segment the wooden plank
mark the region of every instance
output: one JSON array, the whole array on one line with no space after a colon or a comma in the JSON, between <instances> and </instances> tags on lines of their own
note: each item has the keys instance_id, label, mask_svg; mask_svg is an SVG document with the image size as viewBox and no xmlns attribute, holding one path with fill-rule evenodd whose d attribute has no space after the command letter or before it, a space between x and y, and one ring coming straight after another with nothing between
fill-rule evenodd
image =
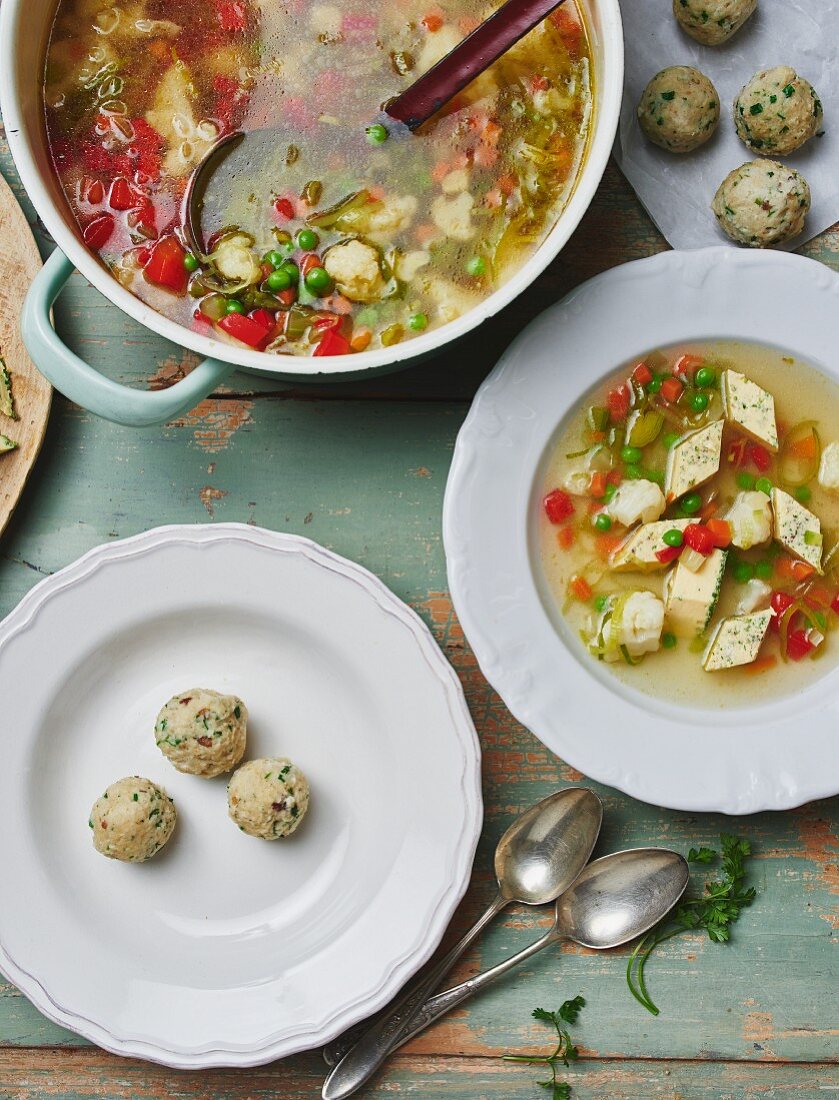
<instances>
[{"instance_id":1,"label":"wooden plank","mask_svg":"<svg viewBox=\"0 0 839 1100\"><path fill-rule=\"evenodd\" d=\"M16 1100L44 1100L54 1097L88 1100L212 1100L259 1100L280 1097L284 1100L310 1100L318 1095L324 1074L321 1064L312 1056L295 1057L264 1068L193 1073L174 1072L138 1062L113 1058L101 1052L0 1051L0 1094ZM802 1066L690 1061L633 1060L611 1061L585 1059L562 1074L562 1079L572 1083L574 1100L767 1100L812 1100L819 1095L828 1098L839 1091L839 1076L833 1067L809 1063ZM420 1096L425 1100L461 1097L465 1100L534 1100L545 1093L536 1084L544 1075L544 1067L515 1066L497 1059L421 1058L398 1056L360 1096L370 1099L398 1096Z\"/></svg>"}]
</instances>

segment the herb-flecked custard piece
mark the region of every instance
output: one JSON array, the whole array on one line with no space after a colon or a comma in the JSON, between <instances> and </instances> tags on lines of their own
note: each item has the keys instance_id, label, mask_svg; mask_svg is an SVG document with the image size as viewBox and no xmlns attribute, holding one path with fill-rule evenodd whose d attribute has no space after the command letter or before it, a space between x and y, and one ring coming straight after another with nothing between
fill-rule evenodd
<instances>
[{"instance_id":1,"label":"herb-flecked custard piece","mask_svg":"<svg viewBox=\"0 0 839 1100\"><path fill-rule=\"evenodd\" d=\"M675 153L687 153L707 142L717 129L720 115L720 100L713 83L697 69L686 66L672 66L657 73L646 86L638 105L637 112L640 126L649 140L660 147Z\"/></svg>"},{"instance_id":2,"label":"herb-flecked custard piece","mask_svg":"<svg viewBox=\"0 0 839 1100\"><path fill-rule=\"evenodd\" d=\"M721 44L733 36L746 22L756 10L758 0L673 0L673 12L677 21L685 32L701 44L711 46Z\"/></svg>"},{"instance_id":3,"label":"herb-flecked custard piece","mask_svg":"<svg viewBox=\"0 0 839 1100\"><path fill-rule=\"evenodd\" d=\"M228 785L228 811L231 818L241 831L258 838L272 840L290 836L300 825L309 807L310 791L308 782L302 771L287 758L261 758L246 763L236 770Z\"/></svg>"},{"instance_id":4,"label":"herb-flecked custard piece","mask_svg":"<svg viewBox=\"0 0 839 1100\"><path fill-rule=\"evenodd\" d=\"M752 247L766 247L793 239L801 233L811 205L811 192L806 179L793 169L774 160L758 159L747 163L732 171L721 184L712 203L712 210L724 232L736 242Z\"/></svg>"},{"instance_id":5,"label":"herb-flecked custard piece","mask_svg":"<svg viewBox=\"0 0 839 1100\"><path fill-rule=\"evenodd\" d=\"M211 778L233 770L242 758L246 749L248 711L242 700L234 695L225 695L206 688L194 688L170 698L159 713L155 725L155 739L158 746L170 762L181 772Z\"/></svg>"},{"instance_id":6,"label":"herb-flecked custard piece","mask_svg":"<svg viewBox=\"0 0 839 1100\"><path fill-rule=\"evenodd\" d=\"M823 120L823 107L820 99L810 83L789 66L780 66L758 72L743 88L734 102L734 120L737 134L748 147L759 154L787 155L798 149L820 130Z\"/></svg>"},{"instance_id":7,"label":"herb-flecked custard piece","mask_svg":"<svg viewBox=\"0 0 839 1100\"><path fill-rule=\"evenodd\" d=\"M163 788L146 778L134 776L121 779L110 785L94 804L91 810L88 824L92 831L94 848L106 857L127 862L144 862L156 854L170 839L177 820L177 812L173 801Z\"/></svg>"}]
</instances>

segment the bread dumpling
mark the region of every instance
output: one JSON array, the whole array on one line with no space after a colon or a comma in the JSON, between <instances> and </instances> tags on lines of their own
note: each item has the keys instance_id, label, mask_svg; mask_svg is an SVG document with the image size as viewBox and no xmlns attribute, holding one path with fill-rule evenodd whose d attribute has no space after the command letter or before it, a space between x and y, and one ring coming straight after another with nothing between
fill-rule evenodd
<instances>
[{"instance_id":1,"label":"bread dumpling","mask_svg":"<svg viewBox=\"0 0 839 1100\"><path fill-rule=\"evenodd\" d=\"M697 69L686 66L672 66L656 74L647 85L638 104L637 113L640 126L649 140L666 150L677 153L687 153L706 143L717 129L720 116L720 100L713 83Z\"/></svg>"}]
</instances>

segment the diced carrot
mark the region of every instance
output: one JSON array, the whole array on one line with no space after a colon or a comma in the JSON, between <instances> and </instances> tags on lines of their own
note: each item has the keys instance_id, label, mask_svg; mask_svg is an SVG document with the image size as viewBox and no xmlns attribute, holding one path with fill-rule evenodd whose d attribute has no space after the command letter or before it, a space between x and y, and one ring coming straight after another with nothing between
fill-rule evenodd
<instances>
[{"instance_id":1,"label":"diced carrot","mask_svg":"<svg viewBox=\"0 0 839 1100\"><path fill-rule=\"evenodd\" d=\"M575 539L575 531L573 526L566 524L557 530L557 541L561 549L565 550L569 549L573 546Z\"/></svg>"},{"instance_id":2,"label":"diced carrot","mask_svg":"<svg viewBox=\"0 0 839 1100\"><path fill-rule=\"evenodd\" d=\"M482 135L482 141L492 146L497 146L503 128L495 119L489 118L483 128Z\"/></svg>"},{"instance_id":3,"label":"diced carrot","mask_svg":"<svg viewBox=\"0 0 839 1100\"><path fill-rule=\"evenodd\" d=\"M385 189L381 185L373 184L369 184L366 189L371 200L378 202L380 202L384 199L385 193Z\"/></svg>"},{"instance_id":4,"label":"diced carrot","mask_svg":"<svg viewBox=\"0 0 839 1100\"><path fill-rule=\"evenodd\" d=\"M574 14L565 7L558 7L550 13L549 20L557 30L562 41L572 58L580 58L583 35L583 30L581 25Z\"/></svg>"},{"instance_id":5,"label":"diced carrot","mask_svg":"<svg viewBox=\"0 0 839 1100\"><path fill-rule=\"evenodd\" d=\"M689 354L684 354L678 358L673 368L673 374L691 377L695 372L699 368L703 365L704 359L700 356Z\"/></svg>"},{"instance_id":6,"label":"diced carrot","mask_svg":"<svg viewBox=\"0 0 839 1100\"><path fill-rule=\"evenodd\" d=\"M364 351L370 344L372 337L372 331L368 328L357 328L350 340L350 345L354 351L359 352Z\"/></svg>"},{"instance_id":7,"label":"diced carrot","mask_svg":"<svg viewBox=\"0 0 839 1100\"><path fill-rule=\"evenodd\" d=\"M469 16L463 16L458 21L458 27L461 33L465 36L471 33L475 30L480 23L479 19Z\"/></svg>"},{"instance_id":8,"label":"diced carrot","mask_svg":"<svg viewBox=\"0 0 839 1100\"><path fill-rule=\"evenodd\" d=\"M440 9L432 9L422 18L421 22L429 32L436 32L444 25L444 17Z\"/></svg>"},{"instance_id":9,"label":"diced carrot","mask_svg":"<svg viewBox=\"0 0 839 1100\"><path fill-rule=\"evenodd\" d=\"M732 536L730 523L725 520L713 518L709 518L705 522L714 539L714 543L717 548L725 548L730 545Z\"/></svg>"},{"instance_id":10,"label":"diced carrot","mask_svg":"<svg viewBox=\"0 0 839 1100\"><path fill-rule=\"evenodd\" d=\"M603 472L597 471L592 474L589 489L591 496L599 498L605 494L606 490L607 480L606 476Z\"/></svg>"},{"instance_id":11,"label":"diced carrot","mask_svg":"<svg viewBox=\"0 0 839 1100\"><path fill-rule=\"evenodd\" d=\"M430 174L433 182L440 183L451 170L451 166L446 161L438 161L433 167Z\"/></svg>"},{"instance_id":12,"label":"diced carrot","mask_svg":"<svg viewBox=\"0 0 839 1100\"><path fill-rule=\"evenodd\" d=\"M664 380L660 391L663 398L670 403L674 403L678 401L684 391L683 385L678 378L672 377Z\"/></svg>"},{"instance_id":13,"label":"diced carrot","mask_svg":"<svg viewBox=\"0 0 839 1100\"><path fill-rule=\"evenodd\" d=\"M484 205L490 209L497 209L502 205L503 197L500 188L493 188L486 193L484 197Z\"/></svg>"},{"instance_id":14,"label":"diced carrot","mask_svg":"<svg viewBox=\"0 0 839 1100\"><path fill-rule=\"evenodd\" d=\"M422 244L426 244L437 236L439 231L436 226L430 223L423 223L415 227L414 231L414 235L418 242Z\"/></svg>"},{"instance_id":15,"label":"diced carrot","mask_svg":"<svg viewBox=\"0 0 839 1100\"><path fill-rule=\"evenodd\" d=\"M606 433L603 431L592 431L590 434L591 442L601 442L606 439Z\"/></svg>"},{"instance_id":16,"label":"diced carrot","mask_svg":"<svg viewBox=\"0 0 839 1100\"><path fill-rule=\"evenodd\" d=\"M582 602L587 602L593 597L593 590L588 582L581 576L574 576L570 583L570 590L574 597Z\"/></svg>"},{"instance_id":17,"label":"diced carrot","mask_svg":"<svg viewBox=\"0 0 839 1100\"><path fill-rule=\"evenodd\" d=\"M545 91L550 87L550 81L542 74L536 73L531 76L529 81L532 92Z\"/></svg>"},{"instance_id":18,"label":"diced carrot","mask_svg":"<svg viewBox=\"0 0 839 1100\"><path fill-rule=\"evenodd\" d=\"M803 460L811 460L816 458L817 452L817 444L815 434L811 433L787 445L787 454L791 457Z\"/></svg>"},{"instance_id":19,"label":"diced carrot","mask_svg":"<svg viewBox=\"0 0 839 1100\"><path fill-rule=\"evenodd\" d=\"M820 585L813 585L807 591L804 596L805 601L810 607L826 609L831 606L833 595L829 589Z\"/></svg>"},{"instance_id":20,"label":"diced carrot","mask_svg":"<svg viewBox=\"0 0 839 1100\"><path fill-rule=\"evenodd\" d=\"M600 534L595 539L595 548L598 555L602 559L607 560L615 549L621 544L623 540L622 536L609 534Z\"/></svg>"},{"instance_id":21,"label":"diced carrot","mask_svg":"<svg viewBox=\"0 0 839 1100\"><path fill-rule=\"evenodd\" d=\"M632 375L633 379L640 385L646 385L654 378L652 372L645 362L641 362L634 368Z\"/></svg>"},{"instance_id":22,"label":"diced carrot","mask_svg":"<svg viewBox=\"0 0 839 1100\"><path fill-rule=\"evenodd\" d=\"M788 557L784 556L777 559L776 566L776 571L779 577L794 582L800 582L808 579L815 574L816 571L814 567L808 563Z\"/></svg>"},{"instance_id":23,"label":"diced carrot","mask_svg":"<svg viewBox=\"0 0 839 1100\"><path fill-rule=\"evenodd\" d=\"M616 486L620 485L623 479L623 475L621 469L615 468L610 470L606 479L608 484ZM605 439L605 433L600 433L603 434Z\"/></svg>"},{"instance_id":24,"label":"diced carrot","mask_svg":"<svg viewBox=\"0 0 839 1100\"><path fill-rule=\"evenodd\" d=\"M717 502L712 500L705 503L702 508L699 514L700 520L705 523L716 515L719 509Z\"/></svg>"},{"instance_id":25,"label":"diced carrot","mask_svg":"<svg viewBox=\"0 0 839 1100\"><path fill-rule=\"evenodd\" d=\"M492 168L498 160L499 156L498 150L493 146L482 143L477 146L474 152L474 164L478 167Z\"/></svg>"},{"instance_id":26,"label":"diced carrot","mask_svg":"<svg viewBox=\"0 0 839 1100\"><path fill-rule=\"evenodd\" d=\"M593 499L588 502L587 509L588 514L594 515L601 511L603 506L601 500Z\"/></svg>"},{"instance_id":27,"label":"diced carrot","mask_svg":"<svg viewBox=\"0 0 839 1100\"><path fill-rule=\"evenodd\" d=\"M761 674L776 666L778 662L778 658L774 655L770 654L756 660L749 665L745 667L745 671L751 674L756 675Z\"/></svg>"}]
</instances>

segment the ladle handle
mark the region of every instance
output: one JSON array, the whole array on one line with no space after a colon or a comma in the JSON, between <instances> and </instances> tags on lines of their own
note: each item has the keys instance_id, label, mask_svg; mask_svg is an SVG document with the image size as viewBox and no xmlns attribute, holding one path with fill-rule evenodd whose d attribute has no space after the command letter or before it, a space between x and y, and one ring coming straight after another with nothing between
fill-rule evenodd
<instances>
[{"instance_id":1,"label":"ladle handle","mask_svg":"<svg viewBox=\"0 0 839 1100\"><path fill-rule=\"evenodd\" d=\"M323 1100L334 1100L351 1095L375 1073L391 1051L401 1045L414 1030L415 1015L422 1009L427 1000L458 960L491 920L510 903L500 892L487 910L460 940L431 969L423 971L415 981L409 982L394 1002L366 1028L355 1043L348 1048L344 1045L343 1036L323 1052L327 1062L335 1054L337 1063L325 1081L322 1092Z\"/></svg>"},{"instance_id":2,"label":"ladle handle","mask_svg":"<svg viewBox=\"0 0 839 1100\"><path fill-rule=\"evenodd\" d=\"M564 0L509 0L400 95L385 107L385 114L402 123L410 130L418 128L521 38L540 23L551 12L561 4Z\"/></svg>"}]
</instances>

